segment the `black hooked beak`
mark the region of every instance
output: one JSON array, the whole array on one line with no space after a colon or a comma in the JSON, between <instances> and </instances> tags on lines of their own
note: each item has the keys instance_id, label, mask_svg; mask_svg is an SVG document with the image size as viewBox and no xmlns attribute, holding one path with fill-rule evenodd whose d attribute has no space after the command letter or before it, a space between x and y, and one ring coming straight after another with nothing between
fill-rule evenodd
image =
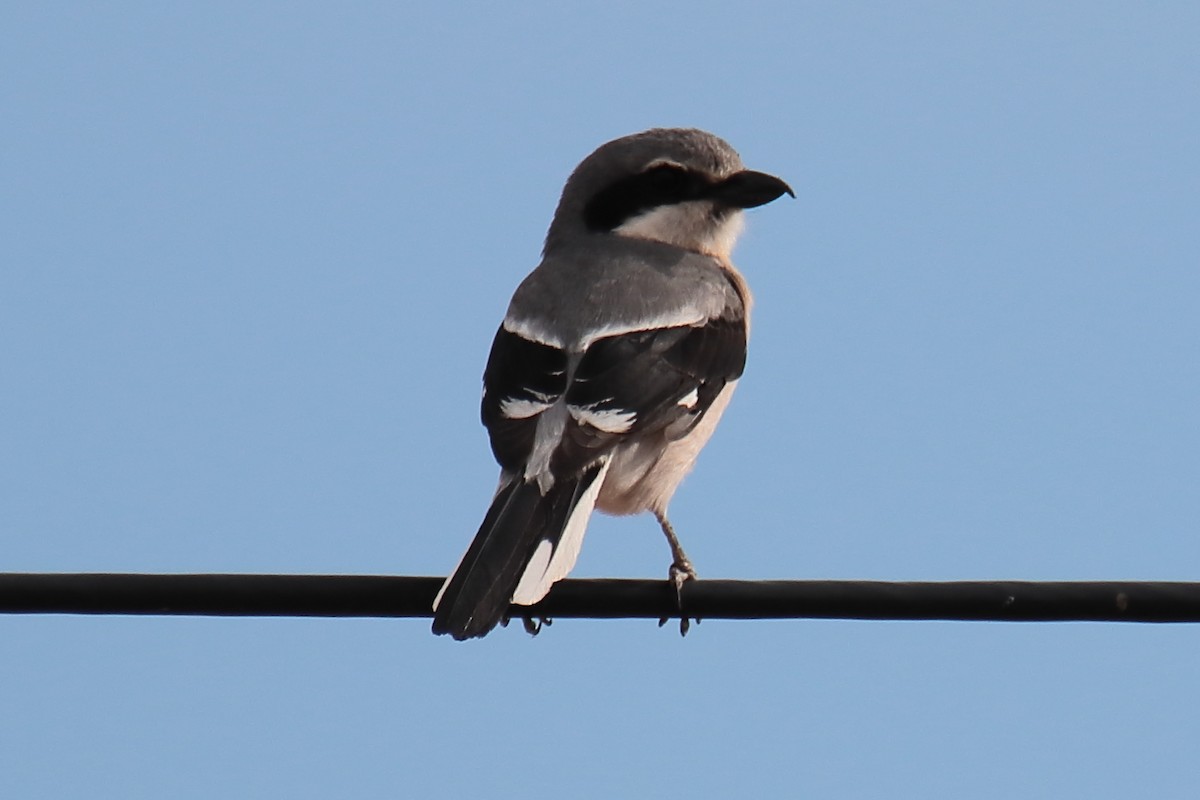
<instances>
[{"instance_id":1,"label":"black hooked beak","mask_svg":"<svg viewBox=\"0 0 1200 800\"><path fill-rule=\"evenodd\" d=\"M710 191L713 199L729 207L745 209L757 207L771 202L785 194L794 198L795 194L789 185L779 178L765 173L749 170L744 170L734 174L713 186Z\"/></svg>"}]
</instances>

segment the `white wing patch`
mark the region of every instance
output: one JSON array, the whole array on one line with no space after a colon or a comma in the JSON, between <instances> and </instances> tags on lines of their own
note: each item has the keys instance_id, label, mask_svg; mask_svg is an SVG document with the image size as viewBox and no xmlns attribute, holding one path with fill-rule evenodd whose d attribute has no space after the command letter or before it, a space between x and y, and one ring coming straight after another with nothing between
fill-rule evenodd
<instances>
[{"instance_id":1,"label":"white wing patch","mask_svg":"<svg viewBox=\"0 0 1200 800\"><path fill-rule=\"evenodd\" d=\"M691 409L695 407L698 402L699 398L697 389L693 388L689 393L680 399L677 403L677 405L686 409Z\"/></svg>"},{"instance_id":2,"label":"white wing patch","mask_svg":"<svg viewBox=\"0 0 1200 800\"><path fill-rule=\"evenodd\" d=\"M636 412L615 409L611 410L597 410L597 404L591 404L584 406L567 406L572 418L581 424L589 425L607 433L619 434L628 432L636 420Z\"/></svg>"},{"instance_id":3,"label":"white wing patch","mask_svg":"<svg viewBox=\"0 0 1200 800\"><path fill-rule=\"evenodd\" d=\"M674 327L700 325L717 314L720 309L711 309L697 305L687 305L653 314L647 314L622 321L603 324L585 332L574 341L566 342L561 337L550 332L548 323L542 320L509 316L503 321L503 329L530 341L564 350L585 351L598 339L630 333Z\"/></svg>"},{"instance_id":4,"label":"white wing patch","mask_svg":"<svg viewBox=\"0 0 1200 800\"><path fill-rule=\"evenodd\" d=\"M559 349L565 349L561 338L549 332L546 325L539 320L527 319L517 319L510 316L503 321L502 327L511 333L530 341Z\"/></svg>"},{"instance_id":5,"label":"white wing patch","mask_svg":"<svg viewBox=\"0 0 1200 800\"><path fill-rule=\"evenodd\" d=\"M505 397L500 402L500 414L509 419L527 419L541 413L551 406L554 400L551 396L532 391L530 392L536 399Z\"/></svg>"},{"instance_id":6,"label":"white wing patch","mask_svg":"<svg viewBox=\"0 0 1200 800\"><path fill-rule=\"evenodd\" d=\"M600 339L631 333L683 326L696 326L702 324L714 315L696 306L689 306L668 310L660 314L648 315L623 322L615 322L600 326L587 332L582 338L578 346L580 351L585 351L594 343Z\"/></svg>"}]
</instances>

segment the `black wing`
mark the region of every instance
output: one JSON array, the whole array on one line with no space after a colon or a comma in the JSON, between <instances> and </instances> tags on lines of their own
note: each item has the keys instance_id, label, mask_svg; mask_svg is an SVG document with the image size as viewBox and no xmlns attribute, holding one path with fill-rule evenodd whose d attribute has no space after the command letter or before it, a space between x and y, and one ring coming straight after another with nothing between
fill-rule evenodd
<instances>
[{"instance_id":1,"label":"black wing","mask_svg":"<svg viewBox=\"0 0 1200 800\"><path fill-rule=\"evenodd\" d=\"M496 459L506 470L520 470L532 449L540 410L547 408L561 397L566 388L568 359L564 350L535 342L500 327L495 337L484 374L484 394L481 405L481 418L490 435L492 449Z\"/></svg>"},{"instance_id":2,"label":"black wing","mask_svg":"<svg viewBox=\"0 0 1200 800\"><path fill-rule=\"evenodd\" d=\"M746 326L743 318L721 317L697 326L682 326L633 332L598 339L583 353L570 377L568 353L555 347L534 342L502 328L496 334L485 372L481 418L489 432L495 459L507 470L521 471L533 448L539 415L564 396L573 421L553 461L556 473L574 474L623 439L661 432L671 438L683 437L702 417L725 386L742 375L746 356Z\"/></svg>"},{"instance_id":3,"label":"black wing","mask_svg":"<svg viewBox=\"0 0 1200 800\"><path fill-rule=\"evenodd\" d=\"M702 418L726 384L740 377L745 366L747 333L744 319L721 317L699 326L683 326L628 333L596 340L583 355L564 397L578 425L569 427L567 440L554 462L581 466L607 447L623 439L661 432L670 438L681 438Z\"/></svg>"}]
</instances>

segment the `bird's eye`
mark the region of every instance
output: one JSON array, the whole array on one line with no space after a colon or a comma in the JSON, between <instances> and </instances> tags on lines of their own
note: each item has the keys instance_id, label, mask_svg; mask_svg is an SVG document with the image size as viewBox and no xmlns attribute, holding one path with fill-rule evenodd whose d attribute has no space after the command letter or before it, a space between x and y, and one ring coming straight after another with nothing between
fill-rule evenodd
<instances>
[{"instance_id":1,"label":"bird's eye","mask_svg":"<svg viewBox=\"0 0 1200 800\"><path fill-rule=\"evenodd\" d=\"M618 180L598 192L584 208L584 221L590 229L600 231L613 230L630 219L654 208L699 199L710 185L708 180L702 175L678 165L659 163L641 172Z\"/></svg>"},{"instance_id":2,"label":"bird's eye","mask_svg":"<svg viewBox=\"0 0 1200 800\"><path fill-rule=\"evenodd\" d=\"M643 171L642 175L653 181L665 184L685 182L691 173L684 168L678 165L665 163L652 166Z\"/></svg>"}]
</instances>

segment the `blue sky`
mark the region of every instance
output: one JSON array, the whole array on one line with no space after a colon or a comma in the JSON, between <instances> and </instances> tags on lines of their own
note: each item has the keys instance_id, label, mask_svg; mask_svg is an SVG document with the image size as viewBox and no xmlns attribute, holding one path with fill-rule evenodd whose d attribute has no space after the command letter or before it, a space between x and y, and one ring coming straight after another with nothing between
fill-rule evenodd
<instances>
[{"instance_id":1,"label":"blue sky","mask_svg":"<svg viewBox=\"0 0 1200 800\"><path fill-rule=\"evenodd\" d=\"M399 3L7 4L0 24L0 570L15 571L275 572L445 574L476 530L496 476L476 407L486 350L513 288L534 265L562 182L576 162L606 139L654 126L699 125L729 139L750 166L785 177L799 196L753 211L736 256L758 298L747 373L717 435L673 503L673 518L702 578L1030 579L1199 579L1200 225L1200 10L1188 3L626 4L604 3L405 7ZM731 795L1192 797L1200 632L1188 626L707 621L685 639L648 621L561 621L534 640L515 627L466 645L430 636L427 621L0 617L0 773L11 797L498 796ZM576 576L664 576L669 554L650 517L594 520Z\"/></svg>"}]
</instances>

